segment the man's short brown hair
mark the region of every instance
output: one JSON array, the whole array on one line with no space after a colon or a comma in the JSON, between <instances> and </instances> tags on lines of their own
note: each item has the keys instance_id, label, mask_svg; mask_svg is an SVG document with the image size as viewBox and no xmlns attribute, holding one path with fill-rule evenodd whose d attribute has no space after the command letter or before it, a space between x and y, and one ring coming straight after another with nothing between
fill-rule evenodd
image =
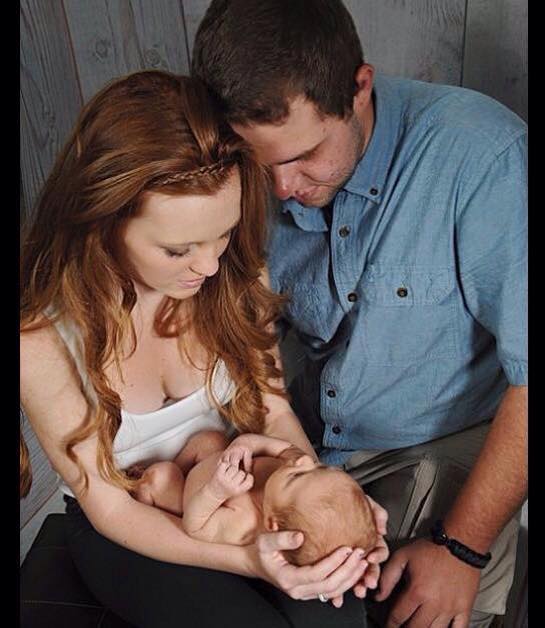
<instances>
[{"instance_id":1,"label":"man's short brown hair","mask_svg":"<svg viewBox=\"0 0 545 628\"><path fill-rule=\"evenodd\" d=\"M249 123L280 122L288 116L290 99L302 95L315 104L321 114L343 117L351 112L356 87L355 78L356 70L364 62L361 45L351 16L340 0L212 0L197 32L193 51L192 72L204 80L218 98L229 121L242 124Z\"/></svg>"}]
</instances>

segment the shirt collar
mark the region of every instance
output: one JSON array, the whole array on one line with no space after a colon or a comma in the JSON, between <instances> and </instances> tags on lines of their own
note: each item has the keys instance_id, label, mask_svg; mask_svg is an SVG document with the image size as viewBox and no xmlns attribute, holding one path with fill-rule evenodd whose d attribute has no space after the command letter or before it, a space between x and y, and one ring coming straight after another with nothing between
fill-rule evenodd
<instances>
[{"instance_id":1,"label":"shirt collar","mask_svg":"<svg viewBox=\"0 0 545 628\"><path fill-rule=\"evenodd\" d=\"M377 75L374 84L374 91L375 119L372 135L364 154L358 163L354 172L344 186L345 190L351 193L360 195L376 203L380 202L383 193L387 175L393 156L398 139L401 114L401 103L392 85L387 78Z\"/></svg>"},{"instance_id":2,"label":"shirt collar","mask_svg":"<svg viewBox=\"0 0 545 628\"><path fill-rule=\"evenodd\" d=\"M392 160L398 138L401 114L401 105L394 88L387 78L377 74L375 78L373 92L374 96L375 116L373 132L364 154L358 163L351 177L342 188L351 193L365 197L375 203L380 202L390 164ZM291 213L298 227L306 231L327 231L328 227L321 208L304 207L292 198L282 203L282 211Z\"/></svg>"}]
</instances>

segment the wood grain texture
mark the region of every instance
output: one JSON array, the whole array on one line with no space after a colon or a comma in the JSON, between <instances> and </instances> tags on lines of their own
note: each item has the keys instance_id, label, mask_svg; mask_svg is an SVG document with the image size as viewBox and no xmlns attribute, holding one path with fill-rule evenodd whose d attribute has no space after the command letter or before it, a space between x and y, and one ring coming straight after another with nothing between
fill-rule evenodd
<instances>
[{"instance_id":1,"label":"wood grain texture","mask_svg":"<svg viewBox=\"0 0 545 628\"><path fill-rule=\"evenodd\" d=\"M528 0L468 0L465 54L463 73L463 85L482 92L495 98L514 111L527 121L528 59Z\"/></svg>"},{"instance_id":2,"label":"wood grain texture","mask_svg":"<svg viewBox=\"0 0 545 628\"><path fill-rule=\"evenodd\" d=\"M51 0L46 3L36 0L22 0L20 4L20 71L21 161L23 193L27 212L33 207L39 191L50 171L56 157L65 142L82 104L78 81L65 19L60 0Z\"/></svg>"},{"instance_id":3,"label":"wood grain texture","mask_svg":"<svg viewBox=\"0 0 545 628\"><path fill-rule=\"evenodd\" d=\"M362 42L365 61L375 66L377 70L386 74L426 81L457 85L460 81L463 58L465 0L346 0L345 4L351 13Z\"/></svg>"},{"instance_id":4,"label":"wood grain texture","mask_svg":"<svg viewBox=\"0 0 545 628\"><path fill-rule=\"evenodd\" d=\"M112 79L143 69L163 69L186 74L188 67L187 50L181 4L176 0L165 0L151 2L145 0L64 0L69 30L73 43L79 79L85 102Z\"/></svg>"},{"instance_id":5,"label":"wood grain texture","mask_svg":"<svg viewBox=\"0 0 545 628\"><path fill-rule=\"evenodd\" d=\"M210 3L210 0L183 0L183 8L188 46L190 58L191 58L192 50L196 33L199 25Z\"/></svg>"}]
</instances>

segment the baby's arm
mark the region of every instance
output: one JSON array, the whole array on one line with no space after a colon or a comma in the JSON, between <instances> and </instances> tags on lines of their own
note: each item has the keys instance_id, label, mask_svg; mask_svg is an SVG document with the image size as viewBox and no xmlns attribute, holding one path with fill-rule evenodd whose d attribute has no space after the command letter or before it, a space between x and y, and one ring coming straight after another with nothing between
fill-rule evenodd
<instances>
[{"instance_id":1,"label":"baby's arm","mask_svg":"<svg viewBox=\"0 0 545 628\"><path fill-rule=\"evenodd\" d=\"M225 451L224 458L228 460L234 465L238 465L241 460L246 471L251 471L251 461L253 456L264 456L279 457L286 460L298 458L306 454L301 450L287 441L263 435L249 433L241 435L234 439Z\"/></svg>"},{"instance_id":2,"label":"baby's arm","mask_svg":"<svg viewBox=\"0 0 545 628\"><path fill-rule=\"evenodd\" d=\"M185 531L192 536L201 540L214 541L222 521L229 510L222 505L229 498L245 493L252 488L254 480L253 475L240 469L238 462L232 464L224 454L219 461L215 472L211 479L200 488L191 498L186 505L183 515L182 523Z\"/></svg>"}]
</instances>

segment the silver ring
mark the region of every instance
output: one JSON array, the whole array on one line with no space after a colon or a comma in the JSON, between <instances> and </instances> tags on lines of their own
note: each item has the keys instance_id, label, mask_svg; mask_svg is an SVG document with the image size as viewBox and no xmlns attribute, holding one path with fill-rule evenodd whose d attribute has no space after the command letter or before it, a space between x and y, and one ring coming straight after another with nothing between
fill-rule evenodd
<instances>
[{"instance_id":1,"label":"silver ring","mask_svg":"<svg viewBox=\"0 0 545 628\"><path fill-rule=\"evenodd\" d=\"M319 593L318 595L318 599L323 603L327 602L329 598L324 594L323 593Z\"/></svg>"}]
</instances>

